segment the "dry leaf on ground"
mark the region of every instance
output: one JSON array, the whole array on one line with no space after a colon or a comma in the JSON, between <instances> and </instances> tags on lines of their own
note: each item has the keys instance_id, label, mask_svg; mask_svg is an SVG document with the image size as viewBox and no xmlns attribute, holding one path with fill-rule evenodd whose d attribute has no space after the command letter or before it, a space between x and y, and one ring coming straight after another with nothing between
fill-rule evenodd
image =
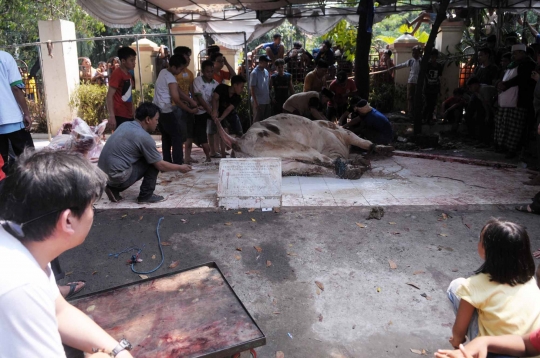
<instances>
[{"instance_id":1,"label":"dry leaf on ground","mask_svg":"<svg viewBox=\"0 0 540 358\"><path fill-rule=\"evenodd\" d=\"M254 247L258 253L261 253L263 249L261 247L255 246Z\"/></svg>"},{"instance_id":2,"label":"dry leaf on ground","mask_svg":"<svg viewBox=\"0 0 540 358\"><path fill-rule=\"evenodd\" d=\"M410 348L410 351L413 353L420 355L426 355L425 350L421 350L415 349Z\"/></svg>"},{"instance_id":3,"label":"dry leaf on ground","mask_svg":"<svg viewBox=\"0 0 540 358\"><path fill-rule=\"evenodd\" d=\"M277 208L277 207L273 209L273 212L276 213L280 213L280 208Z\"/></svg>"},{"instance_id":4,"label":"dry leaf on ground","mask_svg":"<svg viewBox=\"0 0 540 358\"><path fill-rule=\"evenodd\" d=\"M242 214L242 211L238 211L237 213L238 215Z\"/></svg>"},{"instance_id":5,"label":"dry leaf on ground","mask_svg":"<svg viewBox=\"0 0 540 358\"><path fill-rule=\"evenodd\" d=\"M139 221L138 219L139 223L143 218L143 216L140 216Z\"/></svg>"},{"instance_id":6,"label":"dry leaf on ground","mask_svg":"<svg viewBox=\"0 0 540 358\"><path fill-rule=\"evenodd\" d=\"M269 260L266 261L266 266L269 267L272 265L272 262Z\"/></svg>"},{"instance_id":7,"label":"dry leaf on ground","mask_svg":"<svg viewBox=\"0 0 540 358\"><path fill-rule=\"evenodd\" d=\"M285 358L285 356L283 352L281 351L277 351L275 357L276 358Z\"/></svg>"},{"instance_id":8,"label":"dry leaf on ground","mask_svg":"<svg viewBox=\"0 0 540 358\"><path fill-rule=\"evenodd\" d=\"M392 235L400 235L400 232L391 232Z\"/></svg>"},{"instance_id":9,"label":"dry leaf on ground","mask_svg":"<svg viewBox=\"0 0 540 358\"><path fill-rule=\"evenodd\" d=\"M241 256L240 255L236 255L235 258L237 260L241 260Z\"/></svg>"},{"instance_id":10,"label":"dry leaf on ground","mask_svg":"<svg viewBox=\"0 0 540 358\"><path fill-rule=\"evenodd\" d=\"M394 222L389 222L390 225L396 225L396 223Z\"/></svg>"},{"instance_id":11,"label":"dry leaf on ground","mask_svg":"<svg viewBox=\"0 0 540 358\"><path fill-rule=\"evenodd\" d=\"M319 282L320 281L315 281L315 283L317 286L321 291L324 291L324 287L323 283Z\"/></svg>"},{"instance_id":12,"label":"dry leaf on ground","mask_svg":"<svg viewBox=\"0 0 540 358\"><path fill-rule=\"evenodd\" d=\"M252 222L256 222L256 219L252 218L251 219Z\"/></svg>"},{"instance_id":13,"label":"dry leaf on ground","mask_svg":"<svg viewBox=\"0 0 540 358\"><path fill-rule=\"evenodd\" d=\"M169 266L170 269L175 268L179 265L179 261L177 260L178 261L173 261Z\"/></svg>"},{"instance_id":14,"label":"dry leaf on ground","mask_svg":"<svg viewBox=\"0 0 540 358\"><path fill-rule=\"evenodd\" d=\"M151 259L152 257L152 259L156 259L156 255L152 255Z\"/></svg>"},{"instance_id":15,"label":"dry leaf on ground","mask_svg":"<svg viewBox=\"0 0 540 358\"><path fill-rule=\"evenodd\" d=\"M438 236L444 237L448 237L448 235L446 234L438 234Z\"/></svg>"},{"instance_id":16,"label":"dry leaf on ground","mask_svg":"<svg viewBox=\"0 0 540 358\"><path fill-rule=\"evenodd\" d=\"M406 284L417 289L421 289L420 288L417 284L411 282L407 282Z\"/></svg>"},{"instance_id":17,"label":"dry leaf on ground","mask_svg":"<svg viewBox=\"0 0 540 358\"><path fill-rule=\"evenodd\" d=\"M68 271L70 272L66 272L65 275L65 276L69 276L74 273L73 272L73 271Z\"/></svg>"},{"instance_id":18,"label":"dry leaf on ground","mask_svg":"<svg viewBox=\"0 0 540 358\"><path fill-rule=\"evenodd\" d=\"M251 208L247 210L249 211L247 212L251 212L250 213L255 211L255 208Z\"/></svg>"},{"instance_id":19,"label":"dry leaf on ground","mask_svg":"<svg viewBox=\"0 0 540 358\"><path fill-rule=\"evenodd\" d=\"M162 244L160 245L165 246L171 246L171 243L166 241L164 241L160 243Z\"/></svg>"},{"instance_id":20,"label":"dry leaf on ground","mask_svg":"<svg viewBox=\"0 0 540 358\"><path fill-rule=\"evenodd\" d=\"M227 222L223 225L227 226L231 226L233 224L231 222Z\"/></svg>"},{"instance_id":21,"label":"dry leaf on ground","mask_svg":"<svg viewBox=\"0 0 540 358\"><path fill-rule=\"evenodd\" d=\"M299 256L295 253L291 252L287 252L287 255L292 256Z\"/></svg>"},{"instance_id":22,"label":"dry leaf on ground","mask_svg":"<svg viewBox=\"0 0 540 358\"><path fill-rule=\"evenodd\" d=\"M182 223L186 223L188 221L185 219L180 219Z\"/></svg>"},{"instance_id":23,"label":"dry leaf on ground","mask_svg":"<svg viewBox=\"0 0 540 358\"><path fill-rule=\"evenodd\" d=\"M376 290L379 294L380 293L382 289L379 287L377 287Z\"/></svg>"},{"instance_id":24,"label":"dry leaf on ground","mask_svg":"<svg viewBox=\"0 0 540 358\"><path fill-rule=\"evenodd\" d=\"M412 275L416 275L425 273L425 271L419 270L412 273L414 274Z\"/></svg>"},{"instance_id":25,"label":"dry leaf on ground","mask_svg":"<svg viewBox=\"0 0 540 358\"><path fill-rule=\"evenodd\" d=\"M356 225L361 228L365 228L367 226L365 224L359 223L357 221Z\"/></svg>"},{"instance_id":26,"label":"dry leaf on ground","mask_svg":"<svg viewBox=\"0 0 540 358\"><path fill-rule=\"evenodd\" d=\"M138 276L142 279L148 279L149 277L147 275L141 274Z\"/></svg>"},{"instance_id":27,"label":"dry leaf on ground","mask_svg":"<svg viewBox=\"0 0 540 358\"><path fill-rule=\"evenodd\" d=\"M92 274L93 275L97 274L99 272L97 271L93 271Z\"/></svg>"},{"instance_id":28,"label":"dry leaf on ground","mask_svg":"<svg viewBox=\"0 0 540 358\"><path fill-rule=\"evenodd\" d=\"M241 238L242 236L243 235L239 233L235 236L237 236L237 238Z\"/></svg>"},{"instance_id":29,"label":"dry leaf on ground","mask_svg":"<svg viewBox=\"0 0 540 358\"><path fill-rule=\"evenodd\" d=\"M316 290L317 295L320 295L321 293L321 291L318 287Z\"/></svg>"},{"instance_id":30,"label":"dry leaf on ground","mask_svg":"<svg viewBox=\"0 0 540 358\"><path fill-rule=\"evenodd\" d=\"M122 218L124 218L128 216L129 215L126 214L122 215Z\"/></svg>"},{"instance_id":31,"label":"dry leaf on ground","mask_svg":"<svg viewBox=\"0 0 540 358\"><path fill-rule=\"evenodd\" d=\"M238 247L235 249L238 251L242 251L242 248Z\"/></svg>"},{"instance_id":32,"label":"dry leaf on ground","mask_svg":"<svg viewBox=\"0 0 540 358\"><path fill-rule=\"evenodd\" d=\"M322 249L317 247L318 248L315 248L316 251L323 252L323 250Z\"/></svg>"},{"instance_id":33,"label":"dry leaf on ground","mask_svg":"<svg viewBox=\"0 0 540 358\"><path fill-rule=\"evenodd\" d=\"M388 262L391 270L392 269L397 269L397 265L394 261L390 260L388 260Z\"/></svg>"},{"instance_id":34,"label":"dry leaf on ground","mask_svg":"<svg viewBox=\"0 0 540 358\"><path fill-rule=\"evenodd\" d=\"M456 268L452 269L452 272L458 272L458 270L459 269Z\"/></svg>"},{"instance_id":35,"label":"dry leaf on ground","mask_svg":"<svg viewBox=\"0 0 540 358\"><path fill-rule=\"evenodd\" d=\"M446 213L442 213L439 217L438 221L443 221L448 219L448 215Z\"/></svg>"}]
</instances>

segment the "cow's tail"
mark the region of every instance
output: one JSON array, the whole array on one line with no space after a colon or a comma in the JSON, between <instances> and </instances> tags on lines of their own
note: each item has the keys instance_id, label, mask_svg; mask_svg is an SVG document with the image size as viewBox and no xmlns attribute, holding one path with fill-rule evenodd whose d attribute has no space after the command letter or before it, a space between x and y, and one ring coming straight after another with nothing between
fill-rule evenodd
<instances>
[{"instance_id":1,"label":"cow's tail","mask_svg":"<svg viewBox=\"0 0 540 358\"><path fill-rule=\"evenodd\" d=\"M241 148L238 142L238 139L233 137L226 132L222 126L220 121L215 121L218 131L219 134L221 138L224 142L226 146L231 148L236 152L242 152Z\"/></svg>"}]
</instances>

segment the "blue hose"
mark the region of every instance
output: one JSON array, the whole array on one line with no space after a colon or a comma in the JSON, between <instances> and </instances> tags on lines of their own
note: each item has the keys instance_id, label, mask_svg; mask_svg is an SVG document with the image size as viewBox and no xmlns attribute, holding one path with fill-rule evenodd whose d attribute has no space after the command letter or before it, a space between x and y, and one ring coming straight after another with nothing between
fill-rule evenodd
<instances>
[{"instance_id":1,"label":"blue hose","mask_svg":"<svg viewBox=\"0 0 540 358\"><path fill-rule=\"evenodd\" d=\"M165 218L161 217L158 221L157 227L156 230L158 240L158 244L160 251L161 257L161 261L158 266L154 268L155 269L149 271L143 272L136 271L134 267L135 263L131 264L131 271L137 274L148 274L152 273L156 271L163 265L164 261L164 256L161 241L160 234L159 230L161 221Z\"/></svg>"}]
</instances>

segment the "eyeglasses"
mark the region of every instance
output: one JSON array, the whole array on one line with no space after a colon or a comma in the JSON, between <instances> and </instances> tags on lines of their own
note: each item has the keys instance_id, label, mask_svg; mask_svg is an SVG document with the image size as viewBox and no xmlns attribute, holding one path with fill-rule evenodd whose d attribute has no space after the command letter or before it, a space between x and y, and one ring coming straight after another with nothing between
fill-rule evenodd
<instances>
[{"instance_id":1,"label":"eyeglasses","mask_svg":"<svg viewBox=\"0 0 540 358\"><path fill-rule=\"evenodd\" d=\"M25 236L23 229L25 225L29 224L43 218L56 213L63 211L68 209L56 209L56 210L48 212L44 214L23 223L19 224L12 221L6 220L0 220L0 224L3 228L20 238L24 238ZM94 215L96 212L96 208L94 204L92 204L92 208ZM68 208L72 210L77 208Z\"/></svg>"}]
</instances>

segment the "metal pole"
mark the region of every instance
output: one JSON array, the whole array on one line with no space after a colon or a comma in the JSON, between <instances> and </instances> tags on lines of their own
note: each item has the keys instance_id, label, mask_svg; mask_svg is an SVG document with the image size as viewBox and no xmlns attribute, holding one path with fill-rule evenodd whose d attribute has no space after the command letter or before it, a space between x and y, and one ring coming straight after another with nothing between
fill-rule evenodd
<instances>
[{"instance_id":1,"label":"metal pole","mask_svg":"<svg viewBox=\"0 0 540 358\"><path fill-rule=\"evenodd\" d=\"M171 55L173 51L173 45L172 30L172 26L170 22L167 23L168 34L169 52Z\"/></svg>"},{"instance_id":2,"label":"metal pole","mask_svg":"<svg viewBox=\"0 0 540 358\"><path fill-rule=\"evenodd\" d=\"M250 84L250 71L251 69L249 65L247 52L248 53L247 39L246 32L243 32L244 40L244 56L245 60L246 76L247 83L248 105L248 111L250 126L253 124L252 111L251 105Z\"/></svg>"},{"instance_id":3,"label":"metal pole","mask_svg":"<svg viewBox=\"0 0 540 358\"><path fill-rule=\"evenodd\" d=\"M0 48L14 48L27 47L39 45L45 45L49 43L55 44L58 43L73 42L94 41L107 40L111 39L114 40L124 38L133 38L137 36L141 36L141 34L132 34L128 35L108 36L74 39L67 40L47 41L37 42L20 44L0 46ZM157 34L145 34L144 37L163 37L164 35L162 32ZM235 35L242 34L245 32L223 32L219 35ZM182 36L195 35L201 35L201 32L194 32L190 33L183 33Z\"/></svg>"},{"instance_id":4,"label":"metal pole","mask_svg":"<svg viewBox=\"0 0 540 358\"><path fill-rule=\"evenodd\" d=\"M137 63L139 78L139 83L141 96L140 99L140 103L144 102L144 94L142 80L142 76L140 62L139 40L139 36L137 34L135 37L136 41L137 57Z\"/></svg>"},{"instance_id":5,"label":"metal pole","mask_svg":"<svg viewBox=\"0 0 540 358\"><path fill-rule=\"evenodd\" d=\"M45 88L46 87L44 74L43 67L43 60L41 48L41 45L37 45L38 53L40 64L40 68L42 80L43 88L43 93L40 94L40 98L39 100L43 101L45 108L45 113L47 125L47 131L49 143L52 139L52 135L51 130L52 130L50 120L48 113L48 106L45 93L46 93Z\"/></svg>"}]
</instances>

